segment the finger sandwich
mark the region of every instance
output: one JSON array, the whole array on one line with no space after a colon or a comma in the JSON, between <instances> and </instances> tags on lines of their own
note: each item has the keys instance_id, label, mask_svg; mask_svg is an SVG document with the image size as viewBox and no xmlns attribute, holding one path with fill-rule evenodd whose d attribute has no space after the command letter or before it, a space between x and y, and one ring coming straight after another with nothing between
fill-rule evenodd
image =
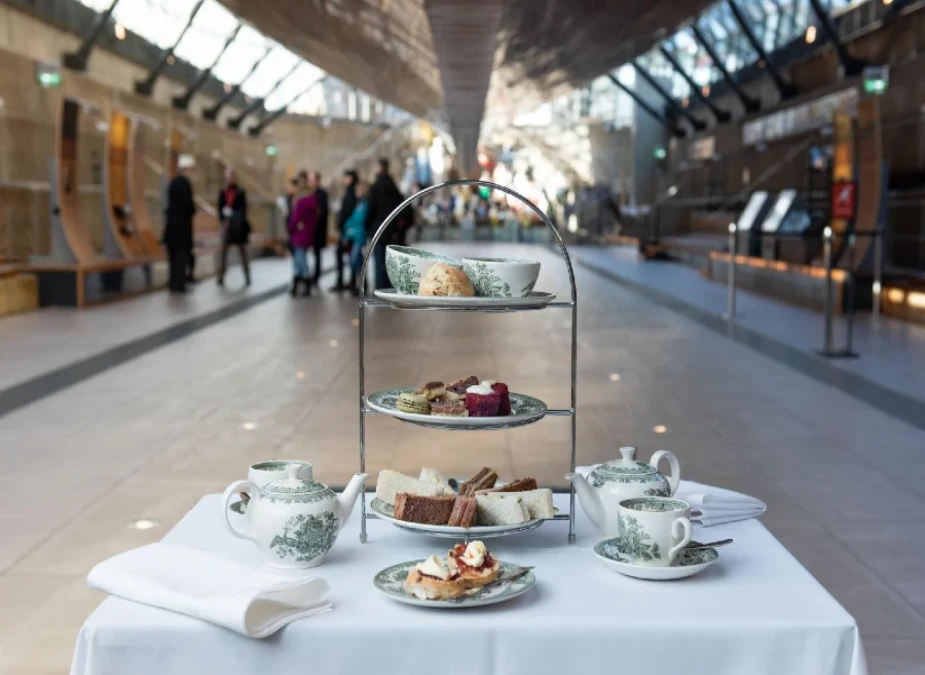
<instances>
[{"instance_id":1,"label":"finger sandwich","mask_svg":"<svg viewBox=\"0 0 925 675\"><path fill-rule=\"evenodd\" d=\"M441 483L420 480L393 470L382 470L379 474L376 487L376 498L387 504L394 506L397 494L406 493L414 495L434 497L439 496L451 496L455 494L449 488Z\"/></svg>"},{"instance_id":2,"label":"finger sandwich","mask_svg":"<svg viewBox=\"0 0 925 675\"><path fill-rule=\"evenodd\" d=\"M490 493L476 496L477 508L476 520L479 525L509 525L522 523L530 520L530 514L521 497L506 493Z\"/></svg>"}]
</instances>

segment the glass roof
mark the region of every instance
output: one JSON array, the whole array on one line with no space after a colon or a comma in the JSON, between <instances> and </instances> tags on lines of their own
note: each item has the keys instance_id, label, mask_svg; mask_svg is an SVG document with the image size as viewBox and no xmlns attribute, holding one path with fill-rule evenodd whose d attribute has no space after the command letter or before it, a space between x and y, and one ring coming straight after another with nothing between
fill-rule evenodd
<instances>
[{"instance_id":1,"label":"glass roof","mask_svg":"<svg viewBox=\"0 0 925 675\"><path fill-rule=\"evenodd\" d=\"M688 24L638 59L639 64L662 83L672 96L685 102L690 95L690 86L682 75L678 73L660 50L664 47L705 96L709 96L711 84L721 78L721 73ZM797 39L803 39L809 26L816 24L818 19L809 0L734 0L741 11L746 23L765 52L770 54ZM730 9L727 0L719 0L693 21L711 45L723 67L731 74L758 61L760 57ZM823 6L832 14L836 14L853 4L857 4L857 0L821 0Z\"/></svg>"},{"instance_id":2,"label":"glass roof","mask_svg":"<svg viewBox=\"0 0 925 675\"><path fill-rule=\"evenodd\" d=\"M291 112L316 115L330 115L328 99L322 86L311 86L326 77L323 71L241 21L217 0L135 0L119 0L113 12L113 21L164 50L173 49L174 55L201 70L212 68L212 75L226 84L226 92L238 84L245 95L253 99L265 98L264 107L271 112L286 107ZM107 11L113 0L78 0L84 5L98 12ZM394 116L393 107L371 104L365 108L385 111ZM361 116L355 110L352 118Z\"/></svg>"}]
</instances>

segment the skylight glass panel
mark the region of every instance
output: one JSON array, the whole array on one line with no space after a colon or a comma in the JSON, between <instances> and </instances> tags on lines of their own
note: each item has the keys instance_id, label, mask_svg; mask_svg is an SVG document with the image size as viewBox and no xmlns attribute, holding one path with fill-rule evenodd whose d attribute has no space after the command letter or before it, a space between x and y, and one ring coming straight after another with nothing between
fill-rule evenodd
<instances>
[{"instance_id":1,"label":"skylight glass panel","mask_svg":"<svg viewBox=\"0 0 925 675\"><path fill-rule=\"evenodd\" d=\"M240 84L257 61L263 57L269 45L268 40L261 34L249 26L244 25L235 39L221 57L212 74L221 81L234 85Z\"/></svg>"},{"instance_id":2,"label":"skylight glass panel","mask_svg":"<svg viewBox=\"0 0 925 675\"><path fill-rule=\"evenodd\" d=\"M260 63L256 70L242 83L242 92L254 98L262 98L269 94L277 83L283 78L287 76L300 59L283 47L277 45Z\"/></svg>"},{"instance_id":3,"label":"skylight glass panel","mask_svg":"<svg viewBox=\"0 0 925 675\"><path fill-rule=\"evenodd\" d=\"M277 86L264 102L265 107L269 110L275 110L285 106L296 98L310 86L324 75L323 71L306 61L302 61L298 68Z\"/></svg>"},{"instance_id":4,"label":"skylight glass panel","mask_svg":"<svg viewBox=\"0 0 925 675\"><path fill-rule=\"evenodd\" d=\"M239 23L234 15L214 0L206 0L196 15L191 25L175 50L176 56L185 60L200 69L205 69L211 66L215 62L229 37L233 34Z\"/></svg>"},{"instance_id":5,"label":"skylight glass panel","mask_svg":"<svg viewBox=\"0 0 925 675\"><path fill-rule=\"evenodd\" d=\"M173 47L187 24L192 10L197 0L133 0L126 2L119 2L113 12L113 18L127 29L164 49Z\"/></svg>"}]
</instances>

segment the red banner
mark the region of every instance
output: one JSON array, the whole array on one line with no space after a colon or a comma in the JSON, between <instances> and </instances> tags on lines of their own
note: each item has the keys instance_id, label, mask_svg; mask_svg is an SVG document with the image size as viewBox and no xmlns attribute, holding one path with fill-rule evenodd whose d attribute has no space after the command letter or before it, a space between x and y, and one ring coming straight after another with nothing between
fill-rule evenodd
<instances>
[{"instance_id":1,"label":"red banner","mask_svg":"<svg viewBox=\"0 0 925 675\"><path fill-rule=\"evenodd\" d=\"M856 202L856 187L853 182L841 181L837 181L832 184L831 205L831 218L838 219L852 220L855 216Z\"/></svg>"}]
</instances>

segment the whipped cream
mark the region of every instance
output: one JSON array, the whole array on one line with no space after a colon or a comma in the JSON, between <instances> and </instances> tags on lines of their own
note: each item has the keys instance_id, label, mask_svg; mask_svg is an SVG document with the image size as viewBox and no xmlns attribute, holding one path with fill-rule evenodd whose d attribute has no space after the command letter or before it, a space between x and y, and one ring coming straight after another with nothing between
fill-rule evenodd
<instances>
[{"instance_id":1,"label":"whipped cream","mask_svg":"<svg viewBox=\"0 0 925 675\"><path fill-rule=\"evenodd\" d=\"M492 388L483 383L482 384L469 386L466 390L467 393L481 395L489 395L493 393Z\"/></svg>"},{"instance_id":2,"label":"whipped cream","mask_svg":"<svg viewBox=\"0 0 925 675\"><path fill-rule=\"evenodd\" d=\"M497 383L497 380L482 380L480 384L482 386L486 386L490 388Z\"/></svg>"},{"instance_id":3,"label":"whipped cream","mask_svg":"<svg viewBox=\"0 0 925 675\"><path fill-rule=\"evenodd\" d=\"M445 561L434 555L432 556L418 564L416 568L421 574L440 579L445 581L449 580L452 575Z\"/></svg>"},{"instance_id":4,"label":"whipped cream","mask_svg":"<svg viewBox=\"0 0 925 675\"><path fill-rule=\"evenodd\" d=\"M460 558L462 562L471 567L478 568L482 566L488 553L486 547L482 541L473 541L468 544L464 553Z\"/></svg>"}]
</instances>

